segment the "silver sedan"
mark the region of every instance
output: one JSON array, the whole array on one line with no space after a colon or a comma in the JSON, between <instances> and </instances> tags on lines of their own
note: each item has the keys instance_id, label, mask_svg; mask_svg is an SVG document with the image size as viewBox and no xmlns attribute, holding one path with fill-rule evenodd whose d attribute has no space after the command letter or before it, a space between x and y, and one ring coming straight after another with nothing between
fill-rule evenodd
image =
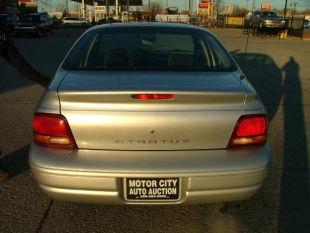
<instances>
[{"instance_id":1,"label":"silver sedan","mask_svg":"<svg viewBox=\"0 0 310 233\"><path fill-rule=\"evenodd\" d=\"M148 24L116 24L93 27L85 32L74 45L65 58L38 105L33 120L34 139L31 147L29 160L33 173L42 189L51 197L55 199L68 201L113 204L189 204L226 202L247 199L257 192L263 183L272 159L267 141L268 122L265 108L257 94L235 62L219 41L207 30L190 25L146 23Z\"/></svg>"}]
</instances>

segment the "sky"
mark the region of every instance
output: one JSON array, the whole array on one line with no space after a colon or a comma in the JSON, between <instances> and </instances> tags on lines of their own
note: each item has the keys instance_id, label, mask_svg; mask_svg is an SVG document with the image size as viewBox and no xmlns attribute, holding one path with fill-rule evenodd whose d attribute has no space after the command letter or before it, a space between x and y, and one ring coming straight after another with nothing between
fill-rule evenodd
<instances>
[{"instance_id":1,"label":"sky","mask_svg":"<svg viewBox=\"0 0 310 233\"><path fill-rule=\"evenodd\" d=\"M261 3L267 2L271 3L273 8L282 9L283 9L285 4L285 0L255 0L255 4L256 8L260 8ZM189 0L168 0L168 6L171 7L177 7L181 10L184 10L185 6L188 10L188 4ZM297 8L298 10L302 10L307 8L310 9L310 0L287 0L288 4L288 7L290 7L290 3L292 3L296 2L297 4ZM223 3L232 4L237 4L241 5L246 6L249 8L251 8L253 4L253 0L222 0ZM163 5L165 6L167 0L151 0L151 2L159 2ZM66 2L66 0L51 0L52 3L53 1L53 5L57 5L57 4L62 2ZM200 0L193 0L193 9L196 9L197 3ZM148 0L143 0L144 4L148 4ZM74 2L73 4L71 3L70 5L74 5Z\"/></svg>"}]
</instances>

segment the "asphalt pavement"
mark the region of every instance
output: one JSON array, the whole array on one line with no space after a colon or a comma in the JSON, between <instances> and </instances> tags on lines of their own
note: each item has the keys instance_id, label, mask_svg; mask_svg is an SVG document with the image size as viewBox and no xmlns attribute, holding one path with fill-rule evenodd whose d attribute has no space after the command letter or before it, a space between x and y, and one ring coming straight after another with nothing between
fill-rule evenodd
<instances>
[{"instance_id":1,"label":"asphalt pavement","mask_svg":"<svg viewBox=\"0 0 310 233\"><path fill-rule=\"evenodd\" d=\"M248 200L231 204L227 208L223 204L191 206L114 206L71 203L53 201L41 192L31 173L27 162L29 145L32 137L31 120L36 104L44 90L41 86L25 79L12 67L0 58L0 169L10 176L0 175L0 232L116 232L148 233L193 232L270 233L297 233L310 232L310 176L309 172L310 160L309 156L310 122L310 42L297 39L280 40L273 38L254 38L250 36L247 54L244 53L246 38L239 29L216 29L212 32L218 36L228 50L232 53L250 81L257 90L268 110L270 122L270 131L269 140L273 156L273 165L265 184L255 196ZM62 29L54 32L53 38L26 38L16 39L15 43L20 51L35 68L46 75L52 77L63 57L82 31L77 29Z\"/></svg>"}]
</instances>

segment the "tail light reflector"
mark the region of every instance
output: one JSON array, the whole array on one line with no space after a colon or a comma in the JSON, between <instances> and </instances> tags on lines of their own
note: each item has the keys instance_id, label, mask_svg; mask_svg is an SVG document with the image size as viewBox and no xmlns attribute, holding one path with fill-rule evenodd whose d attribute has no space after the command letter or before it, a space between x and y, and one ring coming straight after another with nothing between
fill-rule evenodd
<instances>
[{"instance_id":1,"label":"tail light reflector","mask_svg":"<svg viewBox=\"0 0 310 233\"><path fill-rule=\"evenodd\" d=\"M59 114L35 113L33 120L33 124L34 140L38 145L45 147L57 148L62 149L71 149L69 150L77 149L77 147L69 126L67 121L65 117Z\"/></svg>"},{"instance_id":2,"label":"tail light reflector","mask_svg":"<svg viewBox=\"0 0 310 233\"><path fill-rule=\"evenodd\" d=\"M177 97L173 94L133 94L131 97L135 99L144 100L169 100L174 99Z\"/></svg>"},{"instance_id":3,"label":"tail light reflector","mask_svg":"<svg viewBox=\"0 0 310 233\"><path fill-rule=\"evenodd\" d=\"M256 146L265 144L267 140L268 122L266 115L262 114L258 115L247 115L240 117L236 125L227 148L245 147Z\"/></svg>"}]
</instances>

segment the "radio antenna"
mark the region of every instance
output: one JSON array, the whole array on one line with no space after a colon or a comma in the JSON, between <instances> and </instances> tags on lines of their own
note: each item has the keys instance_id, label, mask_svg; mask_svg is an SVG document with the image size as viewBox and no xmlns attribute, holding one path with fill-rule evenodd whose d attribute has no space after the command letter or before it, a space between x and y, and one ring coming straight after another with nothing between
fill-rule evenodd
<instances>
[{"instance_id":1,"label":"radio antenna","mask_svg":"<svg viewBox=\"0 0 310 233\"><path fill-rule=\"evenodd\" d=\"M248 30L246 42L245 50L244 54L248 53L247 52L248 45L250 32L248 31L250 30ZM253 0L252 8L251 12L253 16L255 4L255 0Z\"/></svg>"}]
</instances>

